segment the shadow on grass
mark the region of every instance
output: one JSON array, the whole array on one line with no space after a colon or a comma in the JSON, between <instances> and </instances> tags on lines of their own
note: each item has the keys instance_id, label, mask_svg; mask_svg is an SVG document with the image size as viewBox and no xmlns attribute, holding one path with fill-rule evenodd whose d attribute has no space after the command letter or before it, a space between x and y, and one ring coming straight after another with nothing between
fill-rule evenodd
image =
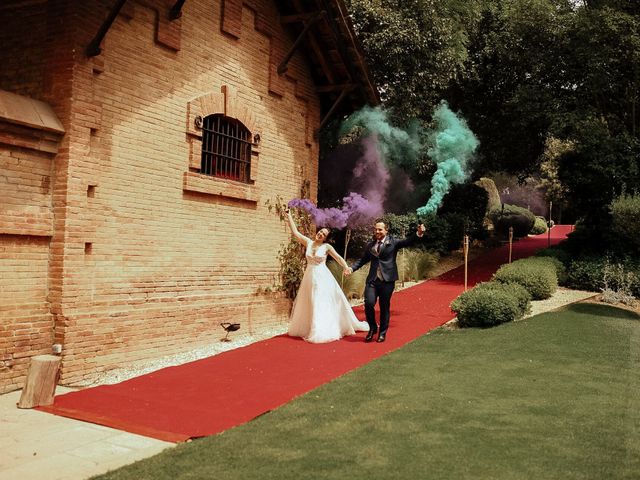
<instances>
[{"instance_id":1,"label":"shadow on grass","mask_svg":"<svg viewBox=\"0 0 640 480\"><path fill-rule=\"evenodd\" d=\"M627 319L633 319L640 320L640 315L632 311L620 308L610 305L592 303L581 303L575 304L569 307L573 312L589 315L601 316L605 317Z\"/></svg>"}]
</instances>

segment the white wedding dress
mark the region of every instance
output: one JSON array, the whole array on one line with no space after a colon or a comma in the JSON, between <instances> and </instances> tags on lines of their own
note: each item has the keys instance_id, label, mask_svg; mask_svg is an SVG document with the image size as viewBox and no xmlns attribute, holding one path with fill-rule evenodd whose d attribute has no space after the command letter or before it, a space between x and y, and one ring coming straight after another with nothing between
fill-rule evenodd
<instances>
[{"instance_id":1,"label":"white wedding dress","mask_svg":"<svg viewBox=\"0 0 640 480\"><path fill-rule=\"evenodd\" d=\"M288 333L291 336L301 337L312 343L322 343L334 341L348 335L352 335L357 331L369 331L367 322L358 320L340 287L326 265L327 255L327 243L323 244L313 251L313 244L310 239L307 243L306 254L307 265L293 306Z\"/></svg>"}]
</instances>

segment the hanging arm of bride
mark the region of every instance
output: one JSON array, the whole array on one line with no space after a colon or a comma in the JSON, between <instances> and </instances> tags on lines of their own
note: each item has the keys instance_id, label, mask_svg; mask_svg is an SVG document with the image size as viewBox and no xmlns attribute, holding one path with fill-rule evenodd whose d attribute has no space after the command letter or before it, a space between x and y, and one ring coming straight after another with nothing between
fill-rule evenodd
<instances>
[{"instance_id":1,"label":"hanging arm of bride","mask_svg":"<svg viewBox=\"0 0 640 480\"><path fill-rule=\"evenodd\" d=\"M347 263L335 250L332 245L327 245L327 251L336 262L346 271L349 267Z\"/></svg>"}]
</instances>

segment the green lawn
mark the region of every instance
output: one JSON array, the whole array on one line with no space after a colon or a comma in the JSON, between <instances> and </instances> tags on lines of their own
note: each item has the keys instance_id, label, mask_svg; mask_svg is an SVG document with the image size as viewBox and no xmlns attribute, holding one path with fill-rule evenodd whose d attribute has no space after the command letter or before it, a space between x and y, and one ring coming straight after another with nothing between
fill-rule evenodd
<instances>
[{"instance_id":1,"label":"green lawn","mask_svg":"<svg viewBox=\"0 0 640 480\"><path fill-rule=\"evenodd\" d=\"M640 317L630 312L602 305L578 304L566 309L486 330L435 331L406 346L249 423L216 436L180 445L161 454L96 478L105 479L439 479L640 479Z\"/></svg>"}]
</instances>

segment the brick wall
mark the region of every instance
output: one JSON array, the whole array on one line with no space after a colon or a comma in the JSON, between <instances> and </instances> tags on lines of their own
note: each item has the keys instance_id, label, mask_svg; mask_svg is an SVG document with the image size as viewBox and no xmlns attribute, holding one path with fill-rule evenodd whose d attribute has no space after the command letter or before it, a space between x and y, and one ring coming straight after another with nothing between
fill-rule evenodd
<instances>
[{"instance_id":1,"label":"brick wall","mask_svg":"<svg viewBox=\"0 0 640 480\"><path fill-rule=\"evenodd\" d=\"M52 336L52 322L46 295L49 238L34 236L0 234L0 276L2 283L0 290L0 369L0 393L21 388L29 363L29 358L33 355L51 352Z\"/></svg>"},{"instance_id":2,"label":"brick wall","mask_svg":"<svg viewBox=\"0 0 640 480\"><path fill-rule=\"evenodd\" d=\"M3 117L0 123L0 393L21 387L32 355L50 353L53 340L53 325L48 298L49 246L53 227L52 201L51 188L54 155L57 150L57 142L62 133L59 123L47 105L0 91L0 108ZM40 116L35 113L39 110L54 122L43 125ZM30 119L35 119L39 125L26 126ZM57 128L58 133L42 130L47 128Z\"/></svg>"},{"instance_id":3,"label":"brick wall","mask_svg":"<svg viewBox=\"0 0 640 480\"><path fill-rule=\"evenodd\" d=\"M81 2L49 2L49 20L56 16L64 20L49 28L49 45L44 57L47 75L42 95L55 109L67 130L57 153L52 191L53 229L50 252L48 297L55 324L55 341L63 344L62 384L85 383L102 371L216 342L222 337L221 321L241 322L241 333L251 333L287 322L290 302L277 294L258 293L277 282L279 248L290 236L283 223L265 207L265 201L298 197L303 181L310 180L315 195L318 149L312 133L319 125L319 104L304 60L298 53L291 62L286 77L274 77L275 66L293 42L280 29L276 10L271 1L231 2L241 9L226 8L232 33L220 31L223 23L221 3L213 0L186 1L180 23L160 22L170 2L159 1L129 2L106 35L99 57L89 58L78 54L94 35L104 17ZM185 175L199 175L189 165L190 150L198 142L189 123L189 104L202 96L224 94L231 114L249 119L261 138L255 158L256 176L249 195L233 186L221 190L219 181L198 178L198 186L185 184ZM104 12L113 3L104 1Z\"/></svg>"},{"instance_id":4,"label":"brick wall","mask_svg":"<svg viewBox=\"0 0 640 480\"><path fill-rule=\"evenodd\" d=\"M47 30L47 9L40 5L38 9L28 5L10 7L10 3L0 2L0 70L0 89L11 91L18 94L40 98L43 88L44 77L43 62L43 53L46 47L46 42L41 34ZM34 34L24 35L28 32L40 32L40 34Z\"/></svg>"}]
</instances>

